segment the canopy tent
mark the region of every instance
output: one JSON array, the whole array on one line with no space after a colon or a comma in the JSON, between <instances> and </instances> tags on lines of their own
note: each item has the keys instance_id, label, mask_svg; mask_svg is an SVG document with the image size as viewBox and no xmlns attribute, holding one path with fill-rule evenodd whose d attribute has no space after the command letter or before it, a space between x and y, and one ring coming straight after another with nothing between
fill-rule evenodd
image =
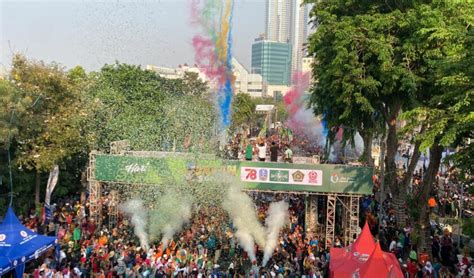
<instances>
[{"instance_id":1,"label":"canopy tent","mask_svg":"<svg viewBox=\"0 0 474 278\"><path fill-rule=\"evenodd\" d=\"M40 235L30 230L22 225L14 213L11 207L9 207L4 219L0 226L0 276L14 269L15 271L16 277L22 277L26 262L37 258L49 249L55 246L58 255L59 248L56 237L52 237Z\"/></svg>"},{"instance_id":2,"label":"canopy tent","mask_svg":"<svg viewBox=\"0 0 474 278\"><path fill-rule=\"evenodd\" d=\"M330 277L345 277L349 278L356 277L403 277L399 264L396 258L392 253L384 252L381 249L379 243L376 244L366 221L361 233L353 244L346 248L331 248L330 253L330 266L329 264Z\"/></svg>"},{"instance_id":3,"label":"canopy tent","mask_svg":"<svg viewBox=\"0 0 474 278\"><path fill-rule=\"evenodd\" d=\"M346 248L331 248L330 253L330 264L329 268L330 270L331 276L336 277L334 272L337 268L339 271L346 272L345 269L352 269L351 274L354 269L361 266L373 251L375 247L375 241L366 222L361 232L358 237L353 244Z\"/></svg>"},{"instance_id":4,"label":"canopy tent","mask_svg":"<svg viewBox=\"0 0 474 278\"><path fill-rule=\"evenodd\" d=\"M382 251L379 243L377 243L374 250L367 261L358 271L360 277L387 277L392 278L403 277L403 274L399 266L398 262L393 254Z\"/></svg>"}]
</instances>

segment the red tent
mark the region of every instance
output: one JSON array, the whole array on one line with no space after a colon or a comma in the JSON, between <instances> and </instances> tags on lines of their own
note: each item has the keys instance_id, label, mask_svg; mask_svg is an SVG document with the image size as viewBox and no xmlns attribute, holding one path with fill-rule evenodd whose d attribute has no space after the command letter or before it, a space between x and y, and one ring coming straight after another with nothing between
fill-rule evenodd
<instances>
[{"instance_id":1,"label":"red tent","mask_svg":"<svg viewBox=\"0 0 474 278\"><path fill-rule=\"evenodd\" d=\"M366 222L360 234L354 243L347 248L330 248L330 269L331 277L342 277L350 275L346 277L351 277L353 271L362 265L368 257L373 251L375 247L375 241Z\"/></svg>"},{"instance_id":2,"label":"red tent","mask_svg":"<svg viewBox=\"0 0 474 278\"><path fill-rule=\"evenodd\" d=\"M396 257L391 253L383 252L380 247L379 243L376 244L366 221L361 233L353 244L346 248L331 248L330 253L330 263L329 267L330 273L330 277L352 278L354 274L358 273L360 277L384 277L403 278L403 275Z\"/></svg>"},{"instance_id":3,"label":"red tent","mask_svg":"<svg viewBox=\"0 0 474 278\"><path fill-rule=\"evenodd\" d=\"M351 248L352 252L357 252L360 254L365 254L370 255L373 251L375 247L375 241L373 236L372 235L369 227L367 221L366 222L360 234L353 244Z\"/></svg>"},{"instance_id":4,"label":"red tent","mask_svg":"<svg viewBox=\"0 0 474 278\"><path fill-rule=\"evenodd\" d=\"M379 243L377 243L374 250L367 261L362 266L358 271L360 277L382 277L399 278L403 278L403 274L401 270L398 262L393 254L382 251Z\"/></svg>"}]
</instances>

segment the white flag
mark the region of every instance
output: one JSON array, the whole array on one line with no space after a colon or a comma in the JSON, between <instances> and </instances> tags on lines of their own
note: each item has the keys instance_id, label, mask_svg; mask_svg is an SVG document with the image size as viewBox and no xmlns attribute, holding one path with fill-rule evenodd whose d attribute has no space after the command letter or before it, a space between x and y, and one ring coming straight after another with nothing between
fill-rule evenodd
<instances>
[{"instance_id":1,"label":"white flag","mask_svg":"<svg viewBox=\"0 0 474 278\"><path fill-rule=\"evenodd\" d=\"M59 169L58 165L55 165L53 169L50 172L50 173L47 185L46 191L45 204L49 206L52 193L58 181Z\"/></svg>"}]
</instances>

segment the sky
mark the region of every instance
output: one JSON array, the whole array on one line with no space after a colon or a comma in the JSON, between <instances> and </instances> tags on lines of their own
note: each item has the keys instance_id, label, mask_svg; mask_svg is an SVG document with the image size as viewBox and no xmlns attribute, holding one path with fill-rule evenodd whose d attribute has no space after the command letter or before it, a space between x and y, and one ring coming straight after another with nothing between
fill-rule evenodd
<instances>
[{"instance_id":1,"label":"sky","mask_svg":"<svg viewBox=\"0 0 474 278\"><path fill-rule=\"evenodd\" d=\"M35 0L0 0L0 68L8 69L13 53L21 53L31 58L48 62L57 62L69 69L79 64L88 70L98 70L106 63L110 64L116 61L133 64L145 65L150 64L159 66L174 67L183 63L194 64L194 53L191 42L192 37L203 32L198 26L191 25L190 10L190 0L104 0L100 1L86 0L57 0L53 1ZM243 65L249 68L251 57L251 44L258 35L264 32L265 0L235 0L233 25L234 55Z\"/></svg>"}]
</instances>

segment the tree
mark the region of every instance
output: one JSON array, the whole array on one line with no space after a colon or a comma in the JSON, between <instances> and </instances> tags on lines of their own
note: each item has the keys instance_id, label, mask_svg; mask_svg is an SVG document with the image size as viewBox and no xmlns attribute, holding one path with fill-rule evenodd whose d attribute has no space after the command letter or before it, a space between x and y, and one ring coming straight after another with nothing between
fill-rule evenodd
<instances>
[{"instance_id":1,"label":"tree","mask_svg":"<svg viewBox=\"0 0 474 278\"><path fill-rule=\"evenodd\" d=\"M233 98L232 105L232 123L231 128L238 128L243 125L247 125L250 129L255 117L255 109L256 105L252 99L249 94L239 93Z\"/></svg>"},{"instance_id":2,"label":"tree","mask_svg":"<svg viewBox=\"0 0 474 278\"><path fill-rule=\"evenodd\" d=\"M17 129L17 135L9 140L15 140L16 151L15 156L16 163L21 168L36 171L35 201L37 205L40 200L41 173L48 171L55 165L81 151L83 144L78 124L82 106L79 102L78 91L74 89L74 84L65 71L57 64L48 65L42 62L31 61L20 55L16 55L13 59L10 75L10 86L15 88L14 98L9 101L10 105L16 106L15 110L22 111L16 115ZM19 109L22 102L29 104Z\"/></svg>"},{"instance_id":3,"label":"tree","mask_svg":"<svg viewBox=\"0 0 474 278\"><path fill-rule=\"evenodd\" d=\"M183 77L182 79L183 89L182 89L185 94L188 95L194 96L201 97L205 95L209 92L208 82L205 82L200 79L199 78L199 74L195 72L185 72Z\"/></svg>"},{"instance_id":4,"label":"tree","mask_svg":"<svg viewBox=\"0 0 474 278\"><path fill-rule=\"evenodd\" d=\"M433 189L433 185L441 160L443 149L449 147L458 149L457 157L464 161L469 153L469 147L465 144L474 134L474 105L472 101L474 94L474 69L471 65L474 60L474 32L471 26L474 6L470 5L438 3L428 6L423 6L418 9L419 18L429 19L420 22L419 30L413 36L420 42L417 48L425 50L419 55L423 64L425 74L419 85L423 93L419 99L420 105L413 109L404 113L403 117L407 122L407 129L414 129L423 122L423 129L417 134L417 142L421 151L429 148L430 158L430 163L424 177L422 188L416 199L422 204L420 208L420 216L417 223L421 233L421 246L430 250L429 210L427 204ZM458 163L457 165L461 171L462 175L468 174L472 165L467 168Z\"/></svg>"},{"instance_id":5,"label":"tree","mask_svg":"<svg viewBox=\"0 0 474 278\"><path fill-rule=\"evenodd\" d=\"M353 1L349 2L333 1L318 1L312 11L313 22L317 25L317 31L310 37L309 52L317 62L313 68L314 84L312 90L312 102L316 112L323 114L331 128L343 125L356 128L363 134L366 127L372 128L382 126L382 132L387 134L386 144L387 150L385 162L386 173L383 178L392 193L398 214L397 220L403 225L405 215L403 206L407 183L402 184L398 183L395 163L399 142L398 121L401 113L427 104L438 93L434 82L439 76L432 63L438 63L437 59L444 59L449 53L443 52L442 46L443 39L430 40L430 35L436 36L444 33L433 32L433 28L448 24L447 30L455 25L458 31L462 21L467 22L472 6L468 4L448 4L441 1L420 1ZM456 16L462 16L462 20L455 22ZM464 24L464 30L469 30L469 25ZM378 119L383 119L382 125L378 124Z\"/></svg>"},{"instance_id":6,"label":"tree","mask_svg":"<svg viewBox=\"0 0 474 278\"><path fill-rule=\"evenodd\" d=\"M112 141L123 140L129 140L133 149L146 150L183 150L190 147L196 147L188 144L199 145L201 140L210 141L209 131L213 131L215 112L210 102L206 100L207 85L199 80L196 75L191 74L185 75L185 79L179 79L173 80L162 78L152 71L144 70L137 66L118 63L111 65L106 65L98 72L92 74L93 83L89 86L87 95L89 106L87 129L87 137L93 148L105 150Z\"/></svg>"}]
</instances>

